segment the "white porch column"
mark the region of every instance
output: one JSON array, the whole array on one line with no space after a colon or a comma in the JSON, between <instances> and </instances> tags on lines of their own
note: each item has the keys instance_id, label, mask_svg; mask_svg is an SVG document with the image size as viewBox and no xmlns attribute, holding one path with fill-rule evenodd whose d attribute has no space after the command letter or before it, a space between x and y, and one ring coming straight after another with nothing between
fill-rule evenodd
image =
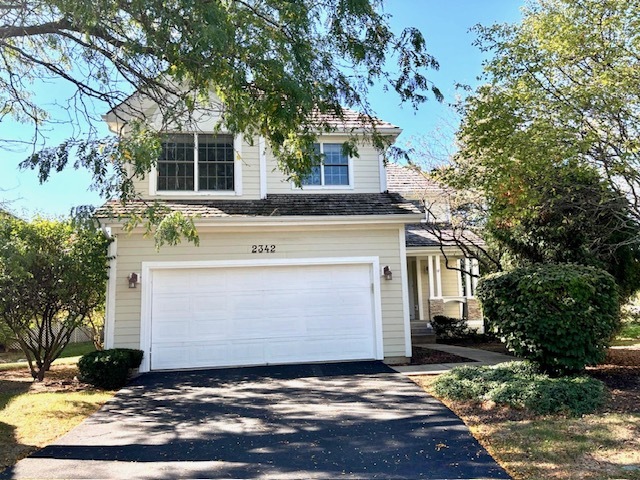
<instances>
[{"instance_id":1,"label":"white porch column","mask_svg":"<svg viewBox=\"0 0 640 480\"><path fill-rule=\"evenodd\" d=\"M435 279L433 261L433 256L429 254L428 259L428 263L429 285L429 298L430 300L434 298L435 296Z\"/></svg>"},{"instance_id":2,"label":"white porch column","mask_svg":"<svg viewBox=\"0 0 640 480\"><path fill-rule=\"evenodd\" d=\"M456 261L458 272L457 270L458 294L459 297L464 297L464 293L462 280L462 276L463 262L461 258ZM462 318L464 314L464 303L460 302L459 305L459 310L460 318Z\"/></svg>"},{"instance_id":3,"label":"white porch column","mask_svg":"<svg viewBox=\"0 0 640 480\"><path fill-rule=\"evenodd\" d=\"M479 277L479 264L477 259L472 259L471 262L471 272L473 276L472 277L472 287L473 296L475 296L475 293Z\"/></svg>"},{"instance_id":4,"label":"white porch column","mask_svg":"<svg viewBox=\"0 0 640 480\"><path fill-rule=\"evenodd\" d=\"M416 273L415 271L416 278L416 282L418 305L418 320L424 320L424 304L422 284L421 257L416 257Z\"/></svg>"},{"instance_id":5,"label":"white porch column","mask_svg":"<svg viewBox=\"0 0 640 480\"><path fill-rule=\"evenodd\" d=\"M436 255L435 257L436 267L436 277L437 287L438 297L442 297L443 295L442 287L441 268L440 255Z\"/></svg>"},{"instance_id":6,"label":"white porch column","mask_svg":"<svg viewBox=\"0 0 640 480\"><path fill-rule=\"evenodd\" d=\"M469 258L465 258L464 260L465 268L464 266L465 274L465 296L468 298L472 297L472 286L470 273L471 269L471 261Z\"/></svg>"}]
</instances>

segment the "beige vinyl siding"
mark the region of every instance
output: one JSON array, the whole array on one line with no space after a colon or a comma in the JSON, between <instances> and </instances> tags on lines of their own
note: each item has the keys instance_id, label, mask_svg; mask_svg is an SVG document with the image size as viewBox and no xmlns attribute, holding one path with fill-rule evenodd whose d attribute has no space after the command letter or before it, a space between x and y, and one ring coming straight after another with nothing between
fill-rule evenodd
<instances>
[{"instance_id":1,"label":"beige vinyl siding","mask_svg":"<svg viewBox=\"0 0 640 480\"><path fill-rule=\"evenodd\" d=\"M242 184L242 196L232 194L228 195L194 195L184 191L184 194L175 194L167 195L157 194L152 197L150 195L150 176L155 177L156 173L155 169L143 178L134 178L134 185L137 192L144 198L169 199L260 199L260 178L259 149L257 140L252 146L245 138L242 144L242 150L239 157L236 158L236 162L240 162L241 166Z\"/></svg>"},{"instance_id":2,"label":"beige vinyl siding","mask_svg":"<svg viewBox=\"0 0 640 480\"><path fill-rule=\"evenodd\" d=\"M372 145L358 145L359 157L352 158L353 178L354 183L353 187L338 188L334 187L325 189L321 188L296 188L277 167L277 163L272 153L267 150L267 192L273 194L297 194L326 192L331 193L380 193L380 177L378 152ZM346 140L345 136L334 136L320 136L319 141L325 143L342 143Z\"/></svg>"},{"instance_id":3,"label":"beige vinyl siding","mask_svg":"<svg viewBox=\"0 0 640 480\"><path fill-rule=\"evenodd\" d=\"M152 239L145 238L140 234L119 234L118 239L114 342L115 347L140 348L141 288L128 289L127 276L132 272L141 273L141 262L176 261L193 261L287 259L303 258L380 256L380 267L388 265L394 273L393 281L381 280L381 293L384 357L405 356L405 330L402 294L401 265L399 235L398 227L373 228L369 226L365 229L326 227L287 230L258 226L232 232L214 232L200 226L200 247L185 243L175 246L166 246L156 253ZM264 254L251 254L251 247L255 244L276 245L276 253ZM145 282L145 278L141 278L141 283Z\"/></svg>"}]
</instances>

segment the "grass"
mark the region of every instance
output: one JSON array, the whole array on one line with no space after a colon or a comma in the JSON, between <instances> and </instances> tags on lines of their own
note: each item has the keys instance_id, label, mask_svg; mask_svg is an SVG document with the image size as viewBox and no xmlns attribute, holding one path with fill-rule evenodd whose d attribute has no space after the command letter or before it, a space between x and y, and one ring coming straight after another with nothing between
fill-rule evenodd
<instances>
[{"instance_id":1,"label":"grass","mask_svg":"<svg viewBox=\"0 0 640 480\"><path fill-rule=\"evenodd\" d=\"M54 361L55 366L63 364L72 365L76 364L80 356L95 350L95 348L92 342L70 343L63 351L59 358ZM10 351L8 352L0 353L0 371L14 370L17 369L26 368L27 364L24 353L21 351Z\"/></svg>"},{"instance_id":2,"label":"grass","mask_svg":"<svg viewBox=\"0 0 640 480\"><path fill-rule=\"evenodd\" d=\"M621 330L616 336L613 342L613 346L628 346L638 344L640 344L640 320L636 318L623 321Z\"/></svg>"},{"instance_id":3,"label":"grass","mask_svg":"<svg viewBox=\"0 0 640 480\"><path fill-rule=\"evenodd\" d=\"M57 365L48 374L51 379L49 384L33 384L27 372L4 372L0 378L0 470L15 463L35 450L49 444L81 422L87 416L99 409L113 395L112 391L80 390L71 388L67 385L77 372L77 368L72 365ZM64 383L66 387L60 387Z\"/></svg>"}]
</instances>

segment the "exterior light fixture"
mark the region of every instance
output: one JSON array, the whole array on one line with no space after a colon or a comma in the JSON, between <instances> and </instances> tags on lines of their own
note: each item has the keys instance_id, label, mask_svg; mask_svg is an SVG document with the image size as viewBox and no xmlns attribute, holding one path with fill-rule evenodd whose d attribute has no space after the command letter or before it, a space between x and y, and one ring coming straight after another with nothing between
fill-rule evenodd
<instances>
[{"instance_id":1,"label":"exterior light fixture","mask_svg":"<svg viewBox=\"0 0 640 480\"><path fill-rule=\"evenodd\" d=\"M385 266L383 270L383 275L385 279L386 280L392 280L392 272L389 267L390 266Z\"/></svg>"},{"instance_id":2,"label":"exterior light fixture","mask_svg":"<svg viewBox=\"0 0 640 480\"><path fill-rule=\"evenodd\" d=\"M138 275L135 273L133 272L129 274L128 278L129 288L136 288L138 281Z\"/></svg>"}]
</instances>

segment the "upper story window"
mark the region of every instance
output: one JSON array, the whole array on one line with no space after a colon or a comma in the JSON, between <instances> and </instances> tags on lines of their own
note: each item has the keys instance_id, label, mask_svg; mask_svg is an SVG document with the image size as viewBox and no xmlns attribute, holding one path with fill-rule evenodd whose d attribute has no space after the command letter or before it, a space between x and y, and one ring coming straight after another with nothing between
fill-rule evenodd
<instances>
[{"instance_id":1,"label":"upper story window","mask_svg":"<svg viewBox=\"0 0 640 480\"><path fill-rule=\"evenodd\" d=\"M316 153L321 153L323 159L321 164L313 167L311 174L302 181L303 186L350 186L350 166L349 157L342 152L342 144L336 143L323 143L314 145Z\"/></svg>"},{"instance_id":2,"label":"upper story window","mask_svg":"<svg viewBox=\"0 0 640 480\"><path fill-rule=\"evenodd\" d=\"M162 191L234 191L234 143L232 135L190 134L174 134L166 137L162 144L162 151L157 164L157 190Z\"/></svg>"}]
</instances>

